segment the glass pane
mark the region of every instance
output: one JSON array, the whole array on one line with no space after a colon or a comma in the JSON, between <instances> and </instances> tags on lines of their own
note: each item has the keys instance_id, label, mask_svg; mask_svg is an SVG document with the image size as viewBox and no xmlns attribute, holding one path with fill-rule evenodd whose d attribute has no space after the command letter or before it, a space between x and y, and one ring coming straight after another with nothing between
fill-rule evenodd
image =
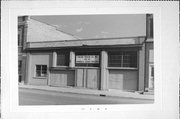
<instances>
[{"instance_id":1,"label":"glass pane","mask_svg":"<svg viewBox=\"0 0 180 119\"><path fill-rule=\"evenodd\" d=\"M108 62L108 66L111 67L121 67L122 57L122 55L118 52L116 53L114 53L110 54L109 52Z\"/></svg>"},{"instance_id":2,"label":"glass pane","mask_svg":"<svg viewBox=\"0 0 180 119\"><path fill-rule=\"evenodd\" d=\"M41 76L41 71L40 70L36 70L36 76L39 77Z\"/></svg>"},{"instance_id":3,"label":"glass pane","mask_svg":"<svg viewBox=\"0 0 180 119\"><path fill-rule=\"evenodd\" d=\"M42 65L42 73L45 74L47 73L47 66L46 65Z\"/></svg>"},{"instance_id":4,"label":"glass pane","mask_svg":"<svg viewBox=\"0 0 180 119\"><path fill-rule=\"evenodd\" d=\"M47 65L42 65L42 69L41 76L43 76L43 77L47 75Z\"/></svg>"},{"instance_id":5,"label":"glass pane","mask_svg":"<svg viewBox=\"0 0 180 119\"><path fill-rule=\"evenodd\" d=\"M41 70L41 65L36 65L36 70Z\"/></svg>"},{"instance_id":6,"label":"glass pane","mask_svg":"<svg viewBox=\"0 0 180 119\"><path fill-rule=\"evenodd\" d=\"M130 64L128 63L123 63L123 67L130 67Z\"/></svg>"},{"instance_id":7,"label":"glass pane","mask_svg":"<svg viewBox=\"0 0 180 119\"><path fill-rule=\"evenodd\" d=\"M132 56L131 54L130 61L130 67L137 67L137 54L133 54ZM135 51L135 53L136 53L136 52Z\"/></svg>"},{"instance_id":8,"label":"glass pane","mask_svg":"<svg viewBox=\"0 0 180 119\"><path fill-rule=\"evenodd\" d=\"M45 71L47 70L47 65L42 65L42 70L46 70Z\"/></svg>"},{"instance_id":9,"label":"glass pane","mask_svg":"<svg viewBox=\"0 0 180 119\"><path fill-rule=\"evenodd\" d=\"M122 52L123 51L119 52L111 52L107 55L109 55L108 58L108 66L111 67L137 67L137 52L135 51L126 51Z\"/></svg>"},{"instance_id":10,"label":"glass pane","mask_svg":"<svg viewBox=\"0 0 180 119\"><path fill-rule=\"evenodd\" d=\"M47 70L42 70L42 74L47 74Z\"/></svg>"}]
</instances>

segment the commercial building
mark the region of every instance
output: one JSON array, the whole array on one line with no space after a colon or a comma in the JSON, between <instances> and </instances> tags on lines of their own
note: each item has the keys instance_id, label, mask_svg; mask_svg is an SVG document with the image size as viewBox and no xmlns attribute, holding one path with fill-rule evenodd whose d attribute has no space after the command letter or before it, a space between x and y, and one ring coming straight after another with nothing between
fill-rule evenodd
<instances>
[{"instance_id":1,"label":"commercial building","mask_svg":"<svg viewBox=\"0 0 180 119\"><path fill-rule=\"evenodd\" d=\"M54 27L29 18L28 16L23 18L27 18L25 27L24 32L27 32L23 36L26 40L22 43L24 46L24 55L19 56L19 63L25 67L25 70L22 68L24 72L19 73L19 75L26 84L35 85L45 85L63 87L86 88L90 89L103 90L115 89L119 90L128 91L143 91L151 89L153 90L154 84L153 85L154 79L154 71L153 44L153 24L153 20L152 15L144 15L144 17L147 33L143 36L132 36L129 33L129 37L103 38L79 39L72 35L60 31ZM23 60L26 64L24 65Z\"/></svg>"}]
</instances>

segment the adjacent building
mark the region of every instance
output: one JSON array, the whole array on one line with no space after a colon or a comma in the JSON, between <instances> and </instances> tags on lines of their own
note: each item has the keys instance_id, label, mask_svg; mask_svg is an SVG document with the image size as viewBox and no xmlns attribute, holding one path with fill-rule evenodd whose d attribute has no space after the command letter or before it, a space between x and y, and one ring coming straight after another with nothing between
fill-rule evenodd
<instances>
[{"instance_id":1,"label":"adjacent building","mask_svg":"<svg viewBox=\"0 0 180 119\"><path fill-rule=\"evenodd\" d=\"M21 16L23 17L18 17L18 44L17 42L18 46L18 78L19 82L24 82L25 80L25 79L26 71L25 73L26 67L26 53L25 51L27 39L27 24L28 26L27 22L28 18L27 16Z\"/></svg>"},{"instance_id":2,"label":"adjacent building","mask_svg":"<svg viewBox=\"0 0 180 119\"><path fill-rule=\"evenodd\" d=\"M129 37L103 38L83 39L79 39L72 35L61 31L52 26L32 19L28 17L19 17L18 31L19 67L19 81L24 81L25 84L36 85L46 85L51 86L64 87L85 88L99 90L106 90L113 89L127 91L146 91L153 90L154 86L154 79L153 36L153 16L148 14L144 17L146 29L146 34L143 36L132 36L129 33Z\"/></svg>"}]
</instances>

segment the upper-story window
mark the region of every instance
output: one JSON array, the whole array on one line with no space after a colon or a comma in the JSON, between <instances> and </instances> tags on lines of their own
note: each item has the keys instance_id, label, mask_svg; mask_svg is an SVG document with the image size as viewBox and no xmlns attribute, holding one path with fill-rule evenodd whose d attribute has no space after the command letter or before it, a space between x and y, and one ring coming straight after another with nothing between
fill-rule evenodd
<instances>
[{"instance_id":1,"label":"upper-story window","mask_svg":"<svg viewBox=\"0 0 180 119\"><path fill-rule=\"evenodd\" d=\"M108 67L122 67L133 68L137 68L137 52L135 51L119 51L117 52L109 52L108 55Z\"/></svg>"},{"instance_id":2,"label":"upper-story window","mask_svg":"<svg viewBox=\"0 0 180 119\"><path fill-rule=\"evenodd\" d=\"M69 52L57 52L57 61L56 65L59 66L69 66Z\"/></svg>"}]
</instances>

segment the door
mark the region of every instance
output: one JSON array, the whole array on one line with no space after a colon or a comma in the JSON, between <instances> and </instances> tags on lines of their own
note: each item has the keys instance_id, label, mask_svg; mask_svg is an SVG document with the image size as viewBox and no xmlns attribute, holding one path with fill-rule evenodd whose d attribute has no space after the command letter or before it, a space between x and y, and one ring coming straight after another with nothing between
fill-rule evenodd
<instances>
[{"instance_id":1,"label":"door","mask_svg":"<svg viewBox=\"0 0 180 119\"><path fill-rule=\"evenodd\" d=\"M100 78L99 74L100 70L99 72L100 62L100 53L98 52L93 52L90 50L86 51L76 52L75 55L76 55L75 58L76 74L76 83L77 87L80 87L94 89L98 89L99 87L99 82Z\"/></svg>"},{"instance_id":2,"label":"door","mask_svg":"<svg viewBox=\"0 0 180 119\"><path fill-rule=\"evenodd\" d=\"M93 89L98 89L99 87L99 79L100 81L99 73L99 71L100 73L99 68L79 68L77 69L76 70L76 78L77 82L75 83L77 83L77 87L81 87Z\"/></svg>"}]
</instances>

